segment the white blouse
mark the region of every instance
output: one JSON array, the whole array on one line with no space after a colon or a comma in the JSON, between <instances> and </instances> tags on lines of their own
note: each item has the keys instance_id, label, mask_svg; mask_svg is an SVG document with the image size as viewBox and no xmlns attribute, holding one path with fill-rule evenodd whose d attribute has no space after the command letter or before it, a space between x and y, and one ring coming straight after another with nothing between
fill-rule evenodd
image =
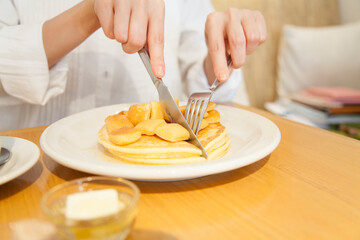
<instances>
[{"instance_id":1,"label":"white blouse","mask_svg":"<svg viewBox=\"0 0 360 240\"><path fill-rule=\"evenodd\" d=\"M101 28L49 70L42 40L42 25L44 21L57 15L79 2L79 0L0 0L0 130L5 130L50 124L61 118L81 111L106 105L122 103L144 103L158 99L157 92L137 54L130 55L123 52L121 44L106 37ZM163 80L174 96L186 101L187 97L194 91L208 89L209 86L203 70L203 61L207 53L207 49L204 37L204 26L207 16L213 9L209 0L170 0L165 2L165 54L166 74ZM228 81L216 90L213 101L230 101L234 96L242 79L241 70L235 70Z\"/></svg>"}]
</instances>

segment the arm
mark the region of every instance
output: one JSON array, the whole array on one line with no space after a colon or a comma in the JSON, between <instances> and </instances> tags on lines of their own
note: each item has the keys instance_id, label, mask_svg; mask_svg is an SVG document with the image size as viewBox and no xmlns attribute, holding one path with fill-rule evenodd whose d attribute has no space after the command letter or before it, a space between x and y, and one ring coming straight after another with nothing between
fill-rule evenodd
<instances>
[{"instance_id":1,"label":"arm","mask_svg":"<svg viewBox=\"0 0 360 240\"><path fill-rule=\"evenodd\" d=\"M15 6L11 0L0 0L0 81L3 89L8 95L29 103L44 105L52 98L64 92L66 84L68 67L65 62L55 65L59 60L88 37L92 33L101 26L108 37L114 38L121 43L125 51L131 53L136 52L147 42L152 55L152 65L154 73L159 76L159 66L164 73L163 54L163 13L164 8L162 0L85 0L59 15L43 23L21 23ZM130 3L134 5L122 5L122 4ZM125 15L132 12L131 17ZM118 10L113 12L114 6ZM118 19L125 16L125 20ZM112 15L108 14L109 8Z\"/></svg>"},{"instance_id":2,"label":"arm","mask_svg":"<svg viewBox=\"0 0 360 240\"><path fill-rule=\"evenodd\" d=\"M49 67L53 66L59 60L82 42L95 31L101 27L108 38L115 39L121 43L124 51L128 53L135 53L147 43L151 59L152 70L156 76L162 78L165 73L165 67L163 54L164 42L164 2L161 0L149 0L145 1L141 0L84 0L72 8L57 16L45 22L43 28L43 37L44 47L48 61Z\"/></svg>"},{"instance_id":3,"label":"arm","mask_svg":"<svg viewBox=\"0 0 360 240\"><path fill-rule=\"evenodd\" d=\"M93 0L81 2L70 9L55 17L45 22L43 25L42 33L43 37L43 43L49 67L50 69L55 64L63 57L76 47L100 27L100 24L93 9Z\"/></svg>"},{"instance_id":4,"label":"arm","mask_svg":"<svg viewBox=\"0 0 360 240\"><path fill-rule=\"evenodd\" d=\"M66 84L66 68L63 66L58 66L50 72L48 68L47 60L44 51L42 41L42 23L25 23L20 22L20 17L16 8L12 0L2 0L0 3L0 87L0 101L3 106L18 104L25 102L44 105L51 97L59 95L64 91Z\"/></svg>"}]
</instances>

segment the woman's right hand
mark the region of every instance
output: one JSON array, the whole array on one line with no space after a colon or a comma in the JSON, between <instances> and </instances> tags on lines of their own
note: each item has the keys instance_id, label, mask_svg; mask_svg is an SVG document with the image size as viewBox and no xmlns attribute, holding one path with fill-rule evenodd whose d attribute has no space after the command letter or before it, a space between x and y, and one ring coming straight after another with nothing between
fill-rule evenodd
<instances>
[{"instance_id":1,"label":"woman's right hand","mask_svg":"<svg viewBox=\"0 0 360 240\"><path fill-rule=\"evenodd\" d=\"M163 0L91 0L93 3L95 13L106 36L111 39L115 39L122 44L123 50L127 53L135 53L146 45L148 46L151 61L152 71L157 77L161 78L165 75L164 52L164 24L165 6Z\"/></svg>"}]
</instances>

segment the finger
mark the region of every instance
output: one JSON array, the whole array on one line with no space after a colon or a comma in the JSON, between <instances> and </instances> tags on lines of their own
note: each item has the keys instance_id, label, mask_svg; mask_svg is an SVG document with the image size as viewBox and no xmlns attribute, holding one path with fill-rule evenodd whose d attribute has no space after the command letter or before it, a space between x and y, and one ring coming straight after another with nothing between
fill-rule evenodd
<instances>
[{"instance_id":1,"label":"finger","mask_svg":"<svg viewBox=\"0 0 360 240\"><path fill-rule=\"evenodd\" d=\"M259 45L260 41L260 35L258 27L253 13L249 10L242 10L242 24L244 31L246 39L246 52L247 54L251 54L256 48Z\"/></svg>"},{"instance_id":2,"label":"finger","mask_svg":"<svg viewBox=\"0 0 360 240\"><path fill-rule=\"evenodd\" d=\"M205 29L205 34L208 46L210 56L214 69L214 73L218 80L223 81L227 80L229 75L227 65L226 57L226 53L224 39L225 25L225 21L224 16L220 13L215 12L210 14L209 14L206 22Z\"/></svg>"},{"instance_id":3,"label":"finger","mask_svg":"<svg viewBox=\"0 0 360 240\"><path fill-rule=\"evenodd\" d=\"M266 22L264 16L259 11L255 11L255 20L258 26L260 37L260 39L259 44L260 44L264 43L267 37L267 33Z\"/></svg>"},{"instance_id":4,"label":"finger","mask_svg":"<svg viewBox=\"0 0 360 240\"><path fill-rule=\"evenodd\" d=\"M164 54L164 21L165 7L163 1L160 1L155 8L150 11L151 13L149 19L148 35L148 39L147 43L149 48L150 60L153 73L159 78L163 78L165 73Z\"/></svg>"},{"instance_id":5,"label":"finger","mask_svg":"<svg viewBox=\"0 0 360 240\"><path fill-rule=\"evenodd\" d=\"M115 0L115 5L114 26L114 30L115 38L118 42L122 43L126 43L128 40L128 35L130 16L130 5L128 1L124 0Z\"/></svg>"},{"instance_id":6,"label":"finger","mask_svg":"<svg viewBox=\"0 0 360 240\"><path fill-rule=\"evenodd\" d=\"M95 7L94 5L95 12L97 15L100 23L105 35L109 38L113 39L115 38L114 31L114 10L113 1L111 0L104 0L102 1L97 1Z\"/></svg>"},{"instance_id":7,"label":"finger","mask_svg":"<svg viewBox=\"0 0 360 240\"><path fill-rule=\"evenodd\" d=\"M138 51L145 45L146 41L147 29L148 21L147 6L146 1L133 1L133 5L131 11L130 21L129 26L129 30L128 41L124 44L122 44L123 50L127 53L134 53Z\"/></svg>"},{"instance_id":8,"label":"finger","mask_svg":"<svg viewBox=\"0 0 360 240\"><path fill-rule=\"evenodd\" d=\"M232 64L233 68L239 68L244 64L246 56L246 41L244 32L243 28L241 24L240 12L236 9L229 9L227 13L229 18L228 23L226 29L227 38L230 51L231 58L233 63Z\"/></svg>"}]
</instances>

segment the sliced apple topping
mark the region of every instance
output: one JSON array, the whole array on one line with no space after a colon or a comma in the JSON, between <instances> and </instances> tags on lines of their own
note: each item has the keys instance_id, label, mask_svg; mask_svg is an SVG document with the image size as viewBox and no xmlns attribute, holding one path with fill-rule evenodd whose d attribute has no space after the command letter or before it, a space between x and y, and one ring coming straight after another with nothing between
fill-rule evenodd
<instances>
[{"instance_id":1,"label":"sliced apple topping","mask_svg":"<svg viewBox=\"0 0 360 240\"><path fill-rule=\"evenodd\" d=\"M113 131L109 133L109 140L113 143L117 145L127 145L133 143L137 141L141 138L141 132L139 129L132 127L124 127L117 130Z\"/></svg>"},{"instance_id":2,"label":"sliced apple topping","mask_svg":"<svg viewBox=\"0 0 360 240\"><path fill-rule=\"evenodd\" d=\"M134 104L136 105L131 105L128 111L128 117L131 122L136 126L139 123L146 120L150 119L150 115L151 111L150 104Z\"/></svg>"},{"instance_id":3,"label":"sliced apple topping","mask_svg":"<svg viewBox=\"0 0 360 240\"><path fill-rule=\"evenodd\" d=\"M132 123L126 116L117 114L116 115L112 115L108 116L105 120L106 128L108 132L109 133L115 130L119 129L123 127L133 127L133 125Z\"/></svg>"},{"instance_id":4,"label":"sliced apple topping","mask_svg":"<svg viewBox=\"0 0 360 240\"><path fill-rule=\"evenodd\" d=\"M185 128L180 125L176 123L171 123L167 124L163 124L156 128L155 133L158 136L163 139L171 142L175 142L184 140L188 140L190 138L190 134L189 133Z\"/></svg>"},{"instance_id":5,"label":"sliced apple topping","mask_svg":"<svg viewBox=\"0 0 360 240\"><path fill-rule=\"evenodd\" d=\"M221 118L219 112L215 110L212 110L208 112L208 116L205 118L203 119L206 119L209 124L211 123L215 123L220 122Z\"/></svg>"},{"instance_id":6,"label":"sliced apple topping","mask_svg":"<svg viewBox=\"0 0 360 240\"><path fill-rule=\"evenodd\" d=\"M136 125L136 128L140 130L142 134L149 135L154 135L155 133L156 128L163 124L167 124L166 123L164 119L151 119L138 123L140 124Z\"/></svg>"}]
</instances>

